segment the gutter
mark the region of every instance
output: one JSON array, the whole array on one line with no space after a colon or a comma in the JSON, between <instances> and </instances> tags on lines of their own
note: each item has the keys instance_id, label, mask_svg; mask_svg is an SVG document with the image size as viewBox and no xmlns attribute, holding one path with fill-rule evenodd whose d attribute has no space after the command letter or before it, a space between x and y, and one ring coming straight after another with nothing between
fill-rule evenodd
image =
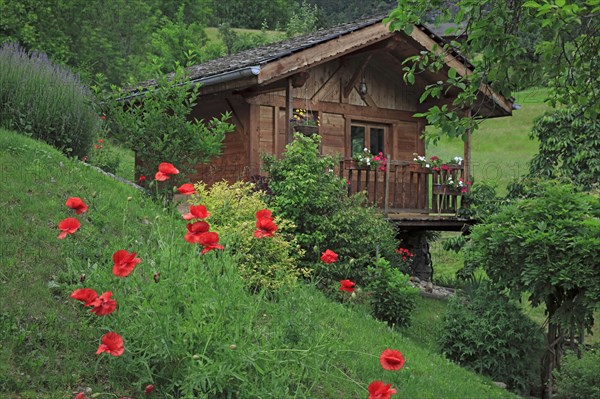
<instances>
[{"instance_id":1,"label":"gutter","mask_svg":"<svg viewBox=\"0 0 600 399\"><path fill-rule=\"evenodd\" d=\"M193 86L198 85L209 86L245 78L259 75L261 70L260 65L255 65L238 69L236 70L226 72L216 75L194 79L189 81ZM139 97L143 97L145 93L152 90L150 87L149 89L124 97L118 99L117 101L127 101ZM179 83L175 87L184 85L186 83Z\"/></svg>"}]
</instances>

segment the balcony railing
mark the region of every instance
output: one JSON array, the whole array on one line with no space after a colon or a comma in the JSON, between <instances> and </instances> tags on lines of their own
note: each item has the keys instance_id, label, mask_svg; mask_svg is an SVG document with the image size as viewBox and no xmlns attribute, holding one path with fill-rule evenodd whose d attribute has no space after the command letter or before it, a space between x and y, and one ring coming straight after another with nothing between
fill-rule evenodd
<instances>
[{"instance_id":1,"label":"balcony railing","mask_svg":"<svg viewBox=\"0 0 600 399\"><path fill-rule=\"evenodd\" d=\"M449 165L447 170L434 171L428 168L424 168L413 162L405 161L388 160L384 171L363 166L359 166L355 160L345 159L340 162L340 176L348 181L348 194L351 195L365 190L370 203L382 209L387 216L394 214L424 214L457 215L460 208L466 206L462 200L462 191L447 184L449 178L456 182L463 178L466 183L463 166Z\"/></svg>"}]
</instances>

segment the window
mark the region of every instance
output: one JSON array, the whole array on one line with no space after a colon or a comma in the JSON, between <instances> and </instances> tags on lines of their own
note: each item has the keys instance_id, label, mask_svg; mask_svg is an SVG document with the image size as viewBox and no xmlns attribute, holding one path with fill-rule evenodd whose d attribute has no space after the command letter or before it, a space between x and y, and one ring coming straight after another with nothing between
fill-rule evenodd
<instances>
[{"instance_id":1,"label":"window","mask_svg":"<svg viewBox=\"0 0 600 399\"><path fill-rule=\"evenodd\" d=\"M385 139L386 135L385 133L387 129L384 126L358 123L353 123L351 126L351 157L363 152L364 148L367 148L371 154L377 154L381 152L385 154Z\"/></svg>"}]
</instances>

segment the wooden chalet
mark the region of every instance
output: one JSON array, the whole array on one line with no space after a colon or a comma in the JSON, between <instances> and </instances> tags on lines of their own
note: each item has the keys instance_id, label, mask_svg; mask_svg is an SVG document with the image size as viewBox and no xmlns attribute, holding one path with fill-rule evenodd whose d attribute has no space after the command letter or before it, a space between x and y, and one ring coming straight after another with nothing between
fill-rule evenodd
<instances>
[{"instance_id":1,"label":"wooden chalet","mask_svg":"<svg viewBox=\"0 0 600 399\"><path fill-rule=\"evenodd\" d=\"M190 178L211 183L224 179L230 181L245 179L261 173L261 153L282 154L296 127L289 122L297 108L320 120L318 134L322 137L321 154L339 155L342 159L338 173L349 180L349 193L367 190L369 200L378 205L390 220L400 224L403 229L430 230L460 230L468 220L457 217L457 209L461 206L460 193L443 187L447 175L440 176L413 163L414 153L425 155L425 142L421 137L427 121L412 115L436 104L446 104L452 102L452 93L442 100L420 104L419 99L426 85L446 79L449 68L454 68L461 76L471 73L471 64L459 54L445 55L446 65L440 73L425 72L417 76L415 85L406 85L403 80L403 60L422 51L436 51L444 41L425 26L417 25L410 35L400 32L391 32L382 22L384 16L376 16L246 51L187 68L191 82L201 84L200 95L193 117L206 120L230 111L236 130L226 136L222 155L206 165L198 165L196 175ZM512 104L486 86L480 86L478 106L473 111L476 116L486 118L510 115ZM374 154L381 152L390 158L386 170L369 170L352 162L352 157L367 148ZM463 165L443 173L456 177L469 176L470 148L466 141ZM151 87L152 81L144 83Z\"/></svg>"}]
</instances>

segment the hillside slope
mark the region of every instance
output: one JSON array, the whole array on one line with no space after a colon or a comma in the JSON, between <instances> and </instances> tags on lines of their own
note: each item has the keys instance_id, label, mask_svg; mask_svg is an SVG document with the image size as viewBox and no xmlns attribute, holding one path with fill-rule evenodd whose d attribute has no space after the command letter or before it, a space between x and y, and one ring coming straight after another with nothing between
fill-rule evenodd
<instances>
[{"instance_id":1,"label":"hillside slope","mask_svg":"<svg viewBox=\"0 0 600 399\"><path fill-rule=\"evenodd\" d=\"M37 141L0 129L1 212L0 259L0 398L65 398L87 386L102 397L141 397L145 384L156 384L155 397L193 397L186 389L192 386L195 397L280 398L367 398L367 384L378 379L393 384L402 398L509 398L515 396L494 386L490 381L462 369L371 318L362 307L332 303L312 287L302 284L274 300L248 293L226 267L231 258L226 251L199 257L183 239L185 224L172 213L161 208L139 191L113 180ZM116 313L99 319L68 297L74 289L95 284L106 291L112 283L119 303ZM134 248L142 261L129 280L99 279L98 274L109 274L114 250ZM67 197L80 196L90 208L81 218L81 229L63 240L57 240L57 223L73 212L64 207ZM127 332L124 356L94 355L102 333L114 328ZM385 371L379 366L378 355L387 347L400 350L406 358L406 366L400 371ZM185 369L195 372L175 381L173 370ZM153 282L153 274L160 272L160 283ZM199 395L199 391L221 393ZM122 312L129 305L134 311Z\"/></svg>"}]
</instances>

